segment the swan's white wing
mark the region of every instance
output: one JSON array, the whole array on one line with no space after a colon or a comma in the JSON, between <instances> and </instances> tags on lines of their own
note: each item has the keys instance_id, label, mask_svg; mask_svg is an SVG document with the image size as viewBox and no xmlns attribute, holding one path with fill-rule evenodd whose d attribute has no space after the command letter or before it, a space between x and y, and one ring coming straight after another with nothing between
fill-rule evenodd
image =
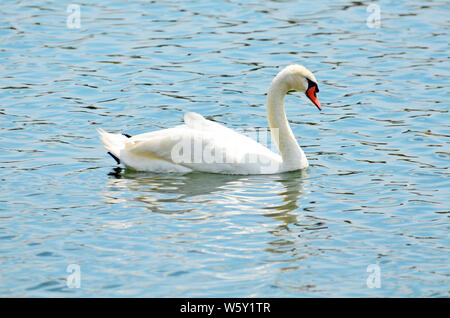
<instances>
[{"instance_id":1,"label":"swan's white wing","mask_svg":"<svg viewBox=\"0 0 450 318\"><path fill-rule=\"evenodd\" d=\"M128 139L122 152L121 157L126 165L128 161L144 163L150 160L156 160L160 163L165 163L179 166L189 169L199 171L241 174L266 173L273 173L273 169L278 169L281 162L281 157L250 138L214 122L208 120L196 113L186 113L185 118L185 125L135 136Z\"/></svg>"}]
</instances>

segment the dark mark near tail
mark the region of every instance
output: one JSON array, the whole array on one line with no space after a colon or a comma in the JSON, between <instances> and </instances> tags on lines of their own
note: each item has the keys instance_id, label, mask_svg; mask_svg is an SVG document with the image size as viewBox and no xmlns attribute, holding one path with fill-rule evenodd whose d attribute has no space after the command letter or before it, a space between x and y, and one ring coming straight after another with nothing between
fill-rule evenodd
<instances>
[{"instance_id":1,"label":"dark mark near tail","mask_svg":"<svg viewBox=\"0 0 450 318\"><path fill-rule=\"evenodd\" d=\"M132 136L128 134L125 133L121 134L127 137L127 138L131 138Z\"/></svg>"},{"instance_id":2,"label":"dark mark near tail","mask_svg":"<svg viewBox=\"0 0 450 318\"><path fill-rule=\"evenodd\" d=\"M115 155L110 152L107 153L118 163L116 164L120 164L120 159L115 156Z\"/></svg>"}]
</instances>

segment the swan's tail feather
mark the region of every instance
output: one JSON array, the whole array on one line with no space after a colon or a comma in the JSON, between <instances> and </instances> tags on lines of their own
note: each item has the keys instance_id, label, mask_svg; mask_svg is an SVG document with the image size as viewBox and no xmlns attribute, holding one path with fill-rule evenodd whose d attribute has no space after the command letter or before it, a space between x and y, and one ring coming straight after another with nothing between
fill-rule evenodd
<instances>
[{"instance_id":1,"label":"swan's tail feather","mask_svg":"<svg viewBox=\"0 0 450 318\"><path fill-rule=\"evenodd\" d=\"M104 146L108 151L108 155L109 154L115 159L118 164L120 164L120 152L125 146L126 140L130 137L120 134L115 134L109 133L100 128L97 128L97 131Z\"/></svg>"}]
</instances>

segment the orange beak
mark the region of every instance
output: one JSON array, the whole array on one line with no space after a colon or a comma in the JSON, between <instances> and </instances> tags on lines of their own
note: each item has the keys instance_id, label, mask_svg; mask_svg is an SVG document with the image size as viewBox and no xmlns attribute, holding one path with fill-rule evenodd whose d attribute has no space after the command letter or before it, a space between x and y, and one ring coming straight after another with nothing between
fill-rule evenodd
<instances>
[{"instance_id":1,"label":"orange beak","mask_svg":"<svg viewBox=\"0 0 450 318\"><path fill-rule=\"evenodd\" d=\"M316 90L316 86L310 86L305 93L308 98L316 105L319 110L322 110L322 108L319 101L317 97Z\"/></svg>"}]
</instances>

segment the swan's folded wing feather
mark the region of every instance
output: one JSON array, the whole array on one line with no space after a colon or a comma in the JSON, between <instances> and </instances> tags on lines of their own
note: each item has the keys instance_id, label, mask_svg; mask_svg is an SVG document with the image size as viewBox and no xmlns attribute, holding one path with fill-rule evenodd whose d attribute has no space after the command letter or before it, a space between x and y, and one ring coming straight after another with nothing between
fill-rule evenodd
<instances>
[{"instance_id":1,"label":"swan's folded wing feather","mask_svg":"<svg viewBox=\"0 0 450 318\"><path fill-rule=\"evenodd\" d=\"M138 135L131 138L127 141L125 148L129 155L163 160L199 171L208 171L212 172L223 171L231 173L235 172L239 165L242 169L253 158L255 162L267 160L277 161L281 160L279 156L254 140L244 135L238 133L219 124L197 117L198 121L194 123L189 121L184 125L158 131L153 133Z\"/></svg>"},{"instance_id":2,"label":"swan's folded wing feather","mask_svg":"<svg viewBox=\"0 0 450 318\"><path fill-rule=\"evenodd\" d=\"M233 158L243 152L235 147L231 149L229 139L222 135L205 131L192 129L185 126L178 126L178 127L160 131L156 134L144 138L138 135L135 140L128 141L125 146L125 150L131 155L146 157L153 157L175 163L189 166L193 163L199 163L203 161L203 157L206 149L210 152L214 153L219 152L227 155L228 160L236 160Z\"/></svg>"},{"instance_id":3,"label":"swan's folded wing feather","mask_svg":"<svg viewBox=\"0 0 450 318\"><path fill-rule=\"evenodd\" d=\"M187 112L184 116L184 120L185 124L170 128L134 136L128 140L125 147L126 151L133 155L149 157L154 156L167 161L174 162L173 154L174 148L181 143L196 140L202 140L202 148L206 147L212 151L223 152L229 156L238 155L235 150L230 152L230 137L235 145L239 139L246 137L218 123L205 119L202 115L192 112ZM242 145L243 141L237 143L238 145Z\"/></svg>"},{"instance_id":4,"label":"swan's folded wing feather","mask_svg":"<svg viewBox=\"0 0 450 318\"><path fill-rule=\"evenodd\" d=\"M242 136L235 131L217 123L206 119L200 114L192 112L187 112L184 117L185 124L170 128L137 135L129 139L126 145L126 150L136 155L147 156L150 154L156 155L166 160L171 160L170 154L174 146L183 139L201 139L211 147L211 142L217 146L221 144L218 139L223 139L222 136L228 139L232 136L234 138L238 138Z\"/></svg>"},{"instance_id":5,"label":"swan's folded wing feather","mask_svg":"<svg viewBox=\"0 0 450 318\"><path fill-rule=\"evenodd\" d=\"M153 133L149 133L135 136L126 143L125 150L131 154L139 156L155 156L161 159L171 161L171 153L173 148L180 140L187 128L180 126L177 127L158 131Z\"/></svg>"}]
</instances>

